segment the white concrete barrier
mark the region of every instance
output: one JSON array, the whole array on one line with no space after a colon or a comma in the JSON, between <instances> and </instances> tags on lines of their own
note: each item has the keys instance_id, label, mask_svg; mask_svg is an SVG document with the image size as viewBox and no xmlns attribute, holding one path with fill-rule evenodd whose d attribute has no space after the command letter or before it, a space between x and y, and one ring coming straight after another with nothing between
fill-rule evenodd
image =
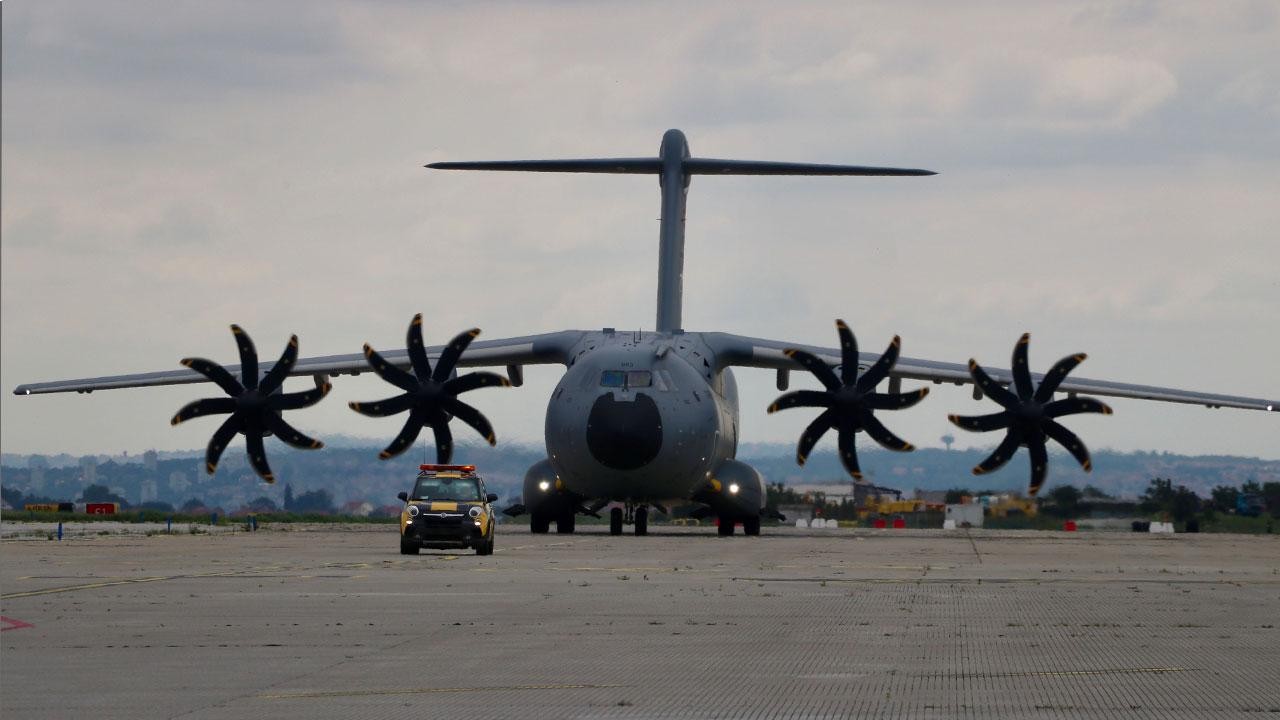
<instances>
[{"instance_id":1,"label":"white concrete barrier","mask_svg":"<svg viewBox=\"0 0 1280 720\"><path fill-rule=\"evenodd\" d=\"M1149 530L1150 533L1166 533L1170 534L1174 533L1173 523L1169 522L1151 522Z\"/></svg>"},{"instance_id":2,"label":"white concrete barrier","mask_svg":"<svg viewBox=\"0 0 1280 720\"><path fill-rule=\"evenodd\" d=\"M797 519L795 522L795 528L808 528L809 524L807 520L803 519Z\"/></svg>"},{"instance_id":3,"label":"white concrete barrier","mask_svg":"<svg viewBox=\"0 0 1280 720\"><path fill-rule=\"evenodd\" d=\"M952 530L956 529L956 521L953 519L944 520L943 530Z\"/></svg>"}]
</instances>

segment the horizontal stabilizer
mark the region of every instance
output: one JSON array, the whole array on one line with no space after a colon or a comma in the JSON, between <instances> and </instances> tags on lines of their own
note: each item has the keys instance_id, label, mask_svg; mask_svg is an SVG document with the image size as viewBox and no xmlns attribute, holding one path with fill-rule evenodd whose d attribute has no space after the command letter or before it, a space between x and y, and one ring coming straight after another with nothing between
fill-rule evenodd
<instances>
[{"instance_id":1,"label":"horizontal stabilizer","mask_svg":"<svg viewBox=\"0 0 1280 720\"><path fill-rule=\"evenodd\" d=\"M937 174L932 171L920 169L783 162L717 159L707 158L687 158L683 163L685 171L690 174L761 175L804 175L827 176L928 176Z\"/></svg>"},{"instance_id":2,"label":"horizontal stabilizer","mask_svg":"<svg viewBox=\"0 0 1280 720\"><path fill-rule=\"evenodd\" d=\"M661 168L661 160L657 158L601 158L593 159L533 160L453 162L430 163L426 167L434 169L510 171L629 174L657 174Z\"/></svg>"},{"instance_id":3,"label":"horizontal stabilizer","mask_svg":"<svg viewBox=\"0 0 1280 720\"><path fill-rule=\"evenodd\" d=\"M870 176L921 176L936 175L932 170L863 166L699 158L686 158L680 163L685 174L756 175ZM657 174L662 171L663 159L656 158L612 158L543 160L437 162L425 166L433 169L545 172L627 174Z\"/></svg>"}]
</instances>

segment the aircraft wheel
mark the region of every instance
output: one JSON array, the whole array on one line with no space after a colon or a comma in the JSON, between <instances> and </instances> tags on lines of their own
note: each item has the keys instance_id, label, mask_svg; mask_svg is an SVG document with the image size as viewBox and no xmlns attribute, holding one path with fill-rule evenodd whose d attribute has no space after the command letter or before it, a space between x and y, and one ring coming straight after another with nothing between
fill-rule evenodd
<instances>
[{"instance_id":1,"label":"aircraft wheel","mask_svg":"<svg viewBox=\"0 0 1280 720\"><path fill-rule=\"evenodd\" d=\"M756 517L744 519L743 526L744 535L751 536L760 536L760 531L761 521L759 517Z\"/></svg>"},{"instance_id":2,"label":"aircraft wheel","mask_svg":"<svg viewBox=\"0 0 1280 720\"><path fill-rule=\"evenodd\" d=\"M718 534L725 537L734 535L734 521L730 518L721 517L719 520Z\"/></svg>"},{"instance_id":3,"label":"aircraft wheel","mask_svg":"<svg viewBox=\"0 0 1280 720\"><path fill-rule=\"evenodd\" d=\"M402 537L400 543L400 553L404 555L415 555L419 554L420 548L420 544L411 540L407 540Z\"/></svg>"},{"instance_id":4,"label":"aircraft wheel","mask_svg":"<svg viewBox=\"0 0 1280 720\"><path fill-rule=\"evenodd\" d=\"M621 535L623 531L623 509L616 507L611 509L610 514L610 534L616 536Z\"/></svg>"},{"instance_id":5,"label":"aircraft wheel","mask_svg":"<svg viewBox=\"0 0 1280 720\"><path fill-rule=\"evenodd\" d=\"M549 532L550 520L545 514L535 512L531 514L530 525L530 531L534 534L545 534Z\"/></svg>"},{"instance_id":6,"label":"aircraft wheel","mask_svg":"<svg viewBox=\"0 0 1280 720\"><path fill-rule=\"evenodd\" d=\"M635 535L640 536L647 535L647 523L648 509L644 507L640 507L635 510L634 520L635 528Z\"/></svg>"},{"instance_id":7,"label":"aircraft wheel","mask_svg":"<svg viewBox=\"0 0 1280 720\"><path fill-rule=\"evenodd\" d=\"M572 534L575 530L575 514L573 510L567 510L557 518L557 534Z\"/></svg>"}]
</instances>

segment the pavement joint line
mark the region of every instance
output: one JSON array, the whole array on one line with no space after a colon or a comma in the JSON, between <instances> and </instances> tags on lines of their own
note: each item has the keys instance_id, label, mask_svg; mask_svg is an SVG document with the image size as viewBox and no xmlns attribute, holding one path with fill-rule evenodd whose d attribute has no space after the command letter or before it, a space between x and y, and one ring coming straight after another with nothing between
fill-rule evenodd
<instances>
[{"instance_id":1,"label":"pavement joint line","mask_svg":"<svg viewBox=\"0 0 1280 720\"><path fill-rule=\"evenodd\" d=\"M1130 578L1124 577L1102 578L973 578L912 577L892 578L804 577L781 577L735 576L728 579L735 581L791 583L898 584L964 585L999 584L1106 584L1205 585L1229 585L1237 587L1273 586L1280 585L1280 580L1179 579L1175 578Z\"/></svg>"},{"instance_id":2,"label":"pavement joint line","mask_svg":"<svg viewBox=\"0 0 1280 720\"><path fill-rule=\"evenodd\" d=\"M1060 671L1036 671L1001 673L958 674L953 677L970 679L979 678L1007 678L1030 677L1061 677L1124 674L1157 674L1198 671L1198 668L1170 667L1147 667L1145 668L1130 668Z\"/></svg>"},{"instance_id":3,"label":"pavement joint line","mask_svg":"<svg viewBox=\"0 0 1280 720\"><path fill-rule=\"evenodd\" d=\"M978 564L982 564L982 558L976 546L976 543L968 527L965 527L965 535L969 542L978 561Z\"/></svg>"},{"instance_id":4,"label":"pavement joint line","mask_svg":"<svg viewBox=\"0 0 1280 720\"><path fill-rule=\"evenodd\" d=\"M152 576L85 583L76 585L0 594L0 600L6 600L111 587L174 580L220 577L252 576L257 578L261 572L280 569L276 567L265 567L263 568L251 568L244 570L237 570L163 576Z\"/></svg>"},{"instance_id":5,"label":"pavement joint line","mask_svg":"<svg viewBox=\"0 0 1280 720\"><path fill-rule=\"evenodd\" d=\"M500 686L432 688L413 688L378 690L324 691L310 692L260 694L256 698L271 700L308 699L423 694L466 693L497 691L528 690L605 689L627 687L620 684L535 684Z\"/></svg>"}]
</instances>

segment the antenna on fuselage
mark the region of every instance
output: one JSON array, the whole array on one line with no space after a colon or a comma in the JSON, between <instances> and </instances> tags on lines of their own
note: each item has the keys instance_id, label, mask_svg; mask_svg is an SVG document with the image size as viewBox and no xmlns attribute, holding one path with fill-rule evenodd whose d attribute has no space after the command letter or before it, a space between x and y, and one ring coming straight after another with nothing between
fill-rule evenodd
<instances>
[{"instance_id":1,"label":"antenna on fuselage","mask_svg":"<svg viewBox=\"0 0 1280 720\"><path fill-rule=\"evenodd\" d=\"M665 333L681 333L685 214L688 189L692 175L809 175L832 176L929 176L937 173L919 169L700 158L691 157L686 137L680 130L672 129L664 133L658 157L458 162L437 162L425 166L434 169L629 174L658 174L661 191L661 215L656 330Z\"/></svg>"}]
</instances>

